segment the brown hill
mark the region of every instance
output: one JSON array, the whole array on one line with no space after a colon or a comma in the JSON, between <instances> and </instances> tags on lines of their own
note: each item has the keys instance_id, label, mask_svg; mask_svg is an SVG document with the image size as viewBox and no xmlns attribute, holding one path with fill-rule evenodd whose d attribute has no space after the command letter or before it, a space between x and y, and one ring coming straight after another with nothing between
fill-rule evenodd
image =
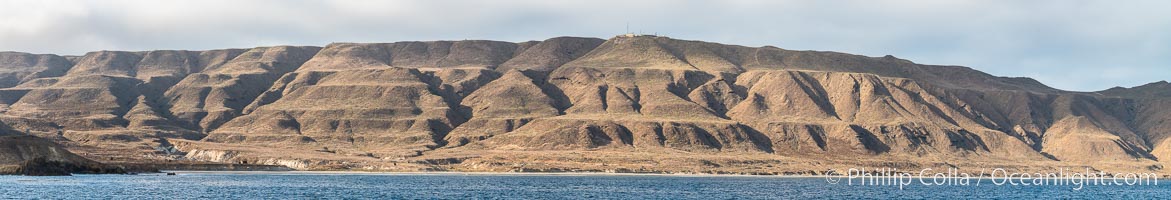
<instances>
[{"instance_id":1,"label":"brown hill","mask_svg":"<svg viewBox=\"0 0 1171 200\"><path fill-rule=\"evenodd\" d=\"M204 52L213 55L214 64L209 64L202 72L188 75L164 93L159 103L167 107L167 111L184 127L203 132L209 132L231 119L239 115L244 108L268 88L281 76L294 70L314 55L321 48L315 47L298 47L281 46L277 47L260 47L248 50L228 50Z\"/></svg>"},{"instance_id":2,"label":"brown hill","mask_svg":"<svg viewBox=\"0 0 1171 200\"><path fill-rule=\"evenodd\" d=\"M42 55L14 52L0 52L0 88L7 88L37 78L61 76L74 64L64 57L53 55Z\"/></svg>"},{"instance_id":3,"label":"brown hill","mask_svg":"<svg viewBox=\"0 0 1171 200\"><path fill-rule=\"evenodd\" d=\"M5 127L0 127L0 174L14 174L39 176L54 175L69 175L73 173L126 173L123 169L105 165L74 154L64 148L60 145L49 140L5 129Z\"/></svg>"},{"instance_id":4,"label":"brown hill","mask_svg":"<svg viewBox=\"0 0 1171 200\"><path fill-rule=\"evenodd\" d=\"M305 169L321 169L506 171L510 170L686 172L811 173L837 166L954 167L1013 167L1024 170L1086 165L1097 169L1158 170L1171 154L1171 97L1163 94L1167 82L1088 93L1056 90L1031 79L997 77L965 67L924 65L889 56L871 57L832 52L786 50L774 47L748 47L652 36L621 36L609 39L563 37L520 43L477 40L379 43L334 43L323 48L286 46L202 51L96 52L80 57L0 53L0 121L14 129L46 134L57 132L67 140L102 149L148 150L176 137L199 141L183 147L190 159L213 161L253 161Z\"/></svg>"},{"instance_id":5,"label":"brown hill","mask_svg":"<svg viewBox=\"0 0 1171 200\"><path fill-rule=\"evenodd\" d=\"M1130 88L1117 87L1098 92L1100 94L1111 96L1138 98L1147 97L1154 98L1167 97L1171 97L1171 83L1164 81L1155 82Z\"/></svg>"}]
</instances>

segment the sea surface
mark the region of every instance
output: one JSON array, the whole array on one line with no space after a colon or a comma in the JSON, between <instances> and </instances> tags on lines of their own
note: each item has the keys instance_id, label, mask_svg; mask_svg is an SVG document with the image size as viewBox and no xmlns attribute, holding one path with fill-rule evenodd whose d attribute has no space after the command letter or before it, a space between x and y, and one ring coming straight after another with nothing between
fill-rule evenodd
<instances>
[{"instance_id":1,"label":"sea surface","mask_svg":"<svg viewBox=\"0 0 1171 200\"><path fill-rule=\"evenodd\" d=\"M159 174L125 175L78 175L67 177L0 176L0 196L9 199L816 199L899 198L903 199L944 198L983 198L1006 199L1029 198L1058 199L1103 197L1115 199L1159 199L1171 197L1171 179L1159 185L1130 185L1120 186L1088 185L1076 190L1074 185L1016 186L995 184L990 180L984 180L977 186L974 179L967 185L952 184L943 186L925 185L920 182L905 185L900 189L899 184L885 185L880 184L866 185L848 184L845 179L839 179L835 184L823 177L723 176L639 175L579 174L513 174L413 173L343 173L261 172L238 173L226 172L180 172L174 176Z\"/></svg>"}]
</instances>

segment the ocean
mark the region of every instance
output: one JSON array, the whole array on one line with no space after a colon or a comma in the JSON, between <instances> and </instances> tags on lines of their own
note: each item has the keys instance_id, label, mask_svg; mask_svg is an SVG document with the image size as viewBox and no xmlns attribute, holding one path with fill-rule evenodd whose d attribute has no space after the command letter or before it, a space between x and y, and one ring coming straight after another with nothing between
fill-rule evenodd
<instances>
[{"instance_id":1,"label":"ocean","mask_svg":"<svg viewBox=\"0 0 1171 200\"><path fill-rule=\"evenodd\" d=\"M64 177L0 176L0 194L4 198L27 199L808 199L909 198L913 199L954 198L986 198L1003 199L1030 198L1059 199L1106 197L1117 199L1146 199L1165 198L1171 195L1171 182L1161 184L1117 185L1085 185L1081 187L1066 184L1026 185L995 184L995 180L973 180L964 186L958 181L943 185L923 184L934 180L916 180L911 184L882 184L858 185L838 178L836 182L823 177L727 176L576 174L491 174L469 173L336 173L290 172L179 172L174 177L161 174L124 175L79 175Z\"/></svg>"}]
</instances>

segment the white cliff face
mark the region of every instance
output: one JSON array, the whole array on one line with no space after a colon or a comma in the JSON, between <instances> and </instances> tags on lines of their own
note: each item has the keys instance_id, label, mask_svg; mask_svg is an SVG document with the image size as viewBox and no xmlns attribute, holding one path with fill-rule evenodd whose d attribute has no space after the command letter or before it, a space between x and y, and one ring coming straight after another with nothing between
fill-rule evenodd
<instances>
[{"instance_id":1,"label":"white cliff face","mask_svg":"<svg viewBox=\"0 0 1171 200\"><path fill-rule=\"evenodd\" d=\"M215 150L201 150L197 149L189 151L186 155L186 158L192 160L214 162L228 163L232 163L237 154L235 151Z\"/></svg>"},{"instance_id":2,"label":"white cliff face","mask_svg":"<svg viewBox=\"0 0 1171 200\"><path fill-rule=\"evenodd\" d=\"M192 149L187 153L185 158L189 160L231 164L271 165L278 166L283 166L298 170L311 170L318 169L322 166L337 164L344 164L344 162L331 161L325 160L316 160L296 158L261 157L245 155L238 151L226 150L214 150Z\"/></svg>"}]
</instances>

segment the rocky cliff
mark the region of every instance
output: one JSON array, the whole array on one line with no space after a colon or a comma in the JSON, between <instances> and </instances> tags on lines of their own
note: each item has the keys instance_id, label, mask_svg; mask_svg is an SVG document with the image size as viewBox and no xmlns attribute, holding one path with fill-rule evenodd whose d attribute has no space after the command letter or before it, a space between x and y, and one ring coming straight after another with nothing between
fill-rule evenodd
<instances>
[{"instance_id":1,"label":"rocky cliff","mask_svg":"<svg viewBox=\"0 0 1171 200\"><path fill-rule=\"evenodd\" d=\"M95 52L76 58L8 52L0 53L0 121L15 130L60 135L67 141L98 149L133 149L137 152L178 141L195 144L179 147L189 155L171 159L208 159L215 162L280 161L298 169L319 169L325 166L349 169L394 170L440 170L483 171L585 171L815 173L833 166L941 166L964 167L1006 166L1024 169L1083 165L1098 169L1159 170L1171 156L1171 94L1167 82L1090 93L1056 90L1029 78L997 77L965 67L924 65L891 56L871 57L832 52L797 51L771 47L748 47L652 36L618 37L607 39L564 37L517 43L478 40L380 43L336 43L321 47L284 46L201 51Z\"/></svg>"}]
</instances>

